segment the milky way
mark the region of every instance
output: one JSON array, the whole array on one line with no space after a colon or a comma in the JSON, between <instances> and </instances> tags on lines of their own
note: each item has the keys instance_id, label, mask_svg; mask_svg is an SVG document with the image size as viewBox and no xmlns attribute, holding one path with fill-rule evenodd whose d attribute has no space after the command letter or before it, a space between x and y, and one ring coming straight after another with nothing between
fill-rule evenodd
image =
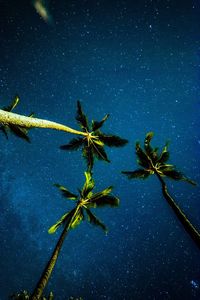
<instances>
[{"instance_id":1,"label":"milky way","mask_svg":"<svg viewBox=\"0 0 200 300\"><path fill-rule=\"evenodd\" d=\"M48 1L48 8L54 21L50 27L36 12L31 1L1 1L0 35L1 45L0 67L1 107L8 105L15 94L20 94L20 103L15 112L26 114L33 111L37 117L51 120L78 129L75 121L76 101L80 100L89 118L100 120L109 112L109 117L104 126L104 132L117 134L130 142L125 148L110 148L106 150L112 163L96 162L94 169L94 177L98 191L113 184L115 193L122 200L118 209L99 209L97 214L109 228L109 233L106 237L99 229L84 223L70 233L65 242L47 289L55 292L56 300L64 300L71 296L82 296L84 300L124 300L171 299L181 300L200 299L199 290L192 287L191 282L200 283L200 262L199 251L182 228L171 209L162 197L159 184L154 177L144 181L129 181L120 174L121 170L137 169L134 145L137 140L143 141L145 134L150 131L155 131L154 145L162 147L166 140L170 141L170 161L191 178L200 183L200 133L199 93L200 9L198 1L118 1L90 0ZM42 129L32 129L30 133L31 145L11 135L8 140L0 135L1 151L1 205L2 211L0 221L1 252L0 299L5 300L11 293L26 289L32 291L61 232L49 236L48 228L72 206L63 199L53 185L56 181L74 191L83 184L86 166L79 152L60 151L59 146L68 143L73 135ZM195 225L200 228L199 186L193 187L181 182L166 181L170 191Z\"/></svg>"}]
</instances>

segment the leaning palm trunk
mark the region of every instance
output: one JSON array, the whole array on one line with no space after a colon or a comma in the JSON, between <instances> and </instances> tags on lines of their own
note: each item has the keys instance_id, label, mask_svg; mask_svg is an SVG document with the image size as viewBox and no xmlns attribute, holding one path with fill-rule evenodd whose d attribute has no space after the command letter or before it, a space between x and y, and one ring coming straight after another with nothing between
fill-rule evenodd
<instances>
[{"instance_id":1,"label":"leaning palm trunk","mask_svg":"<svg viewBox=\"0 0 200 300\"><path fill-rule=\"evenodd\" d=\"M188 219L187 217L176 203L173 198L169 195L166 184L158 172L155 172L158 178L161 183L162 187L162 191L163 195L167 201L174 211L177 217L184 227L190 236L194 241L199 248L200 248L200 234L198 231L192 224Z\"/></svg>"},{"instance_id":2,"label":"leaning palm trunk","mask_svg":"<svg viewBox=\"0 0 200 300\"><path fill-rule=\"evenodd\" d=\"M43 294L43 292L51 275L52 272L57 260L59 254L63 243L66 236L68 232L67 228L65 227L58 241L51 257L45 268L37 285L30 299L33 300L40 300Z\"/></svg>"},{"instance_id":3,"label":"leaning palm trunk","mask_svg":"<svg viewBox=\"0 0 200 300\"><path fill-rule=\"evenodd\" d=\"M66 224L58 241L54 249L53 253L44 270L36 287L31 297L30 296L30 300L40 300L43 294L43 292L47 284L52 272L57 260L59 254L66 236L79 208L77 205L77 208L73 216L70 221Z\"/></svg>"},{"instance_id":4,"label":"leaning palm trunk","mask_svg":"<svg viewBox=\"0 0 200 300\"><path fill-rule=\"evenodd\" d=\"M84 135L88 135L84 132L78 131L64 125L54 122L46 120L30 117L17 114L10 112L5 111L0 109L0 123L5 124L12 124L27 128L31 128L35 127L40 128L46 128L58 130L68 132L73 134Z\"/></svg>"}]
</instances>

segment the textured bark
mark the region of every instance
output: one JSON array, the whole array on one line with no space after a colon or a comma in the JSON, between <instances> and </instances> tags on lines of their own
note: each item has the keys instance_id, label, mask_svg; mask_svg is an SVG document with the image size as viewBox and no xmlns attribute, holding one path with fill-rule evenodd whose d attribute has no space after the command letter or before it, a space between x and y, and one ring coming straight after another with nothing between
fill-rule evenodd
<instances>
[{"instance_id":1,"label":"textured bark","mask_svg":"<svg viewBox=\"0 0 200 300\"><path fill-rule=\"evenodd\" d=\"M75 134L82 135L88 135L84 132L78 131L64 125L54 122L46 120L30 117L17 114L11 112L3 111L5 110L0 110L0 123L5 124L12 124L27 128L35 128L33 127L40 128L46 128L63 131Z\"/></svg>"},{"instance_id":2,"label":"textured bark","mask_svg":"<svg viewBox=\"0 0 200 300\"><path fill-rule=\"evenodd\" d=\"M167 187L164 181L160 175L156 172L155 173L161 183L162 187L162 191L163 195L167 201L170 206L171 206L180 222L181 222L185 229L196 244L200 249L200 234L199 232L192 224L188 219L181 209L176 203L173 198L172 198L168 192Z\"/></svg>"}]
</instances>

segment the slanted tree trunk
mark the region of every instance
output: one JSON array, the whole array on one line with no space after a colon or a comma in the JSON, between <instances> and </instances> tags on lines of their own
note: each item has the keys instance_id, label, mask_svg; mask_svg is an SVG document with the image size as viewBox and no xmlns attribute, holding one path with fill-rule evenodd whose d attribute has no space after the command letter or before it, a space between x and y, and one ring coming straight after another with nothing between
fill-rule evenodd
<instances>
[{"instance_id":1,"label":"slanted tree trunk","mask_svg":"<svg viewBox=\"0 0 200 300\"><path fill-rule=\"evenodd\" d=\"M30 300L40 300L43 294L43 292L47 284L52 272L57 260L59 254L66 236L79 208L79 206L77 206L76 210L73 216L70 221L65 226L57 243L52 254L50 259L47 264L39 280L33 293L30 298Z\"/></svg>"},{"instance_id":2,"label":"slanted tree trunk","mask_svg":"<svg viewBox=\"0 0 200 300\"><path fill-rule=\"evenodd\" d=\"M87 133L79 131L58 123L46 120L36 118L32 117L25 116L10 112L5 111L0 109L0 123L5 124L12 124L27 128L35 128L33 127L40 128L46 128L58 130L68 132L73 134L84 135L85 135L86 137Z\"/></svg>"},{"instance_id":3,"label":"slanted tree trunk","mask_svg":"<svg viewBox=\"0 0 200 300\"><path fill-rule=\"evenodd\" d=\"M167 187L164 181L158 172L155 171L155 173L161 183L162 187L162 191L163 195L167 201L170 206L171 206L180 222L181 222L185 229L196 244L200 249L200 234L198 231L192 224L188 219L181 209L176 203L173 198L172 198L168 192Z\"/></svg>"}]
</instances>

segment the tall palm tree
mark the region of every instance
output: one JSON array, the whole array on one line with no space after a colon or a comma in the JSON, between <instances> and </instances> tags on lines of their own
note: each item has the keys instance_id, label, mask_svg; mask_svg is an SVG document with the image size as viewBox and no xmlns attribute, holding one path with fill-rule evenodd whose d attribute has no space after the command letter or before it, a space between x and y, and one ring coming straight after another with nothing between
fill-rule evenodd
<instances>
[{"instance_id":1,"label":"tall palm tree","mask_svg":"<svg viewBox=\"0 0 200 300\"><path fill-rule=\"evenodd\" d=\"M5 128L8 129L8 128L12 130L16 135L18 131L22 136L22 131L26 133L26 129L31 128L46 128L58 130L74 134L86 136L87 134L84 132L79 131L58 123L46 120L33 117L33 114L26 116L25 116L11 112L16 106L19 101L19 96L16 96L13 102L10 106L6 108L0 109L0 119L1 129L4 133L7 136Z\"/></svg>"},{"instance_id":2,"label":"tall palm tree","mask_svg":"<svg viewBox=\"0 0 200 300\"><path fill-rule=\"evenodd\" d=\"M77 111L76 118L77 122L80 127L86 134L86 136L78 138L74 138L67 144L59 147L63 150L73 150L82 149L82 156L86 159L88 170L92 169L94 162L94 158L99 160L103 160L109 162L107 155L104 149L104 146L115 147L120 147L125 145L128 141L125 139L123 139L116 135L104 134L100 129L108 118L109 114L105 115L105 117L100 121L92 121L91 125L89 125L88 120L82 109L81 104L78 100L77 103Z\"/></svg>"},{"instance_id":3,"label":"tall palm tree","mask_svg":"<svg viewBox=\"0 0 200 300\"><path fill-rule=\"evenodd\" d=\"M196 183L188 178L182 173L176 170L175 166L171 164L167 164L169 157L168 144L167 142L160 154L158 152L158 148L152 148L150 144L151 140L153 136L153 132L149 132L146 136L144 143L144 151L141 147L139 142L136 143L136 154L138 159L137 161L140 166L140 168L134 171L122 171L122 173L126 175L130 179L138 178L141 179L145 179L154 174L156 175L160 182L162 187L162 192L164 197L167 201L174 211L176 215L186 230L199 247L200 247L200 234L197 229L193 226L179 206L177 205L175 201L172 197L168 192L166 184L163 178L167 177L168 178L178 181L185 181L193 185L196 185Z\"/></svg>"},{"instance_id":4,"label":"tall palm tree","mask_svg":"<svg viewBox=\"0 0 200 300\"><path fill-rule=\"evenodd\" d=\"M110 186L100 192L93 193L94 186L95 184L90 172L85 172L85 182L82 188L79 192L79 195L72 193L67 189L63 186L56 184L55 185L61 192L64 197L70 200L75 201L75 207L70 211L65 214L47 231L51 234L55 232L61 225L64 225L64 228L56 245L54 249L51 257L46 266L36 287L31 297L31 300L39 300L48 281L55 265L63 243L66 236L70 229L77 227L82 221L86 219L92 224L98 226L107 232L107 228L93 213L90 209L93 208L106 206L117 207L119 204L119 199L111 194L112 186Z\"/></svg>"}]
</instances>

